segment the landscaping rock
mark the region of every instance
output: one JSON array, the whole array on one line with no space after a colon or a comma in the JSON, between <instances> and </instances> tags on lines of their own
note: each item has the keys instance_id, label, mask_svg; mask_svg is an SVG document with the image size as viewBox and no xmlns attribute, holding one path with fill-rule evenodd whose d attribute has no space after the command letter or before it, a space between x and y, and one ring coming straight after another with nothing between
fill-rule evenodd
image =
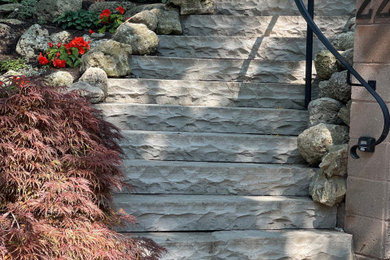
<instances>
[{"instance_id":1,"label":"landscaping rock","mask_svg":"<svg viewBox=\"0 0 390 260\"><path fill-rule=\"evenodd\" d=\"M339 111L338 113L338 117L347 125L350 126L350 113L352 101L351 99L347 104L347 105L342 107Z\"/></svg>"},{"instance_id":2,"label":"landscaping rock","mask_svg":"<svg viewBox=\"0 0 390 260\"><path fill-rule=\"evenodd\" d=\"M101 13L103 10L108 9L113 13L117 11L115 9L120 6L122 6L125 10L129 10L137 6L136 4L131 2L115 1L111 1L109 2L97 2L91 5L88 9L91 12L96 12Z\"/></svg>"},{"instance_id":3,"label":"landscaping rock","mask_svg":"<svg viewBox=\"0 0 390 260\"><path fill-rule=\"evenodd\" d=\"M105 71L99 68L93 68L91 67L86 70L79 80L81 82L85 82L102 90L105 96L107 96L108 80L108 79L107 75Z\"/></svg>"},{"instance_id":4,"label":"landscaping rock","mask_svg":"<svg viewBox=\"0 0 390 260\"><path fill-rule=\"evenodd\" d=\"M82 96L88 98L91 103L95 104L104 101L105 97L103 90L96 86L91 85L86 82L79 81L71 85L67 90L68 91L76 91Z\"/></svg>"},{"instance_id":5,"label":"landscaping rock","mask_svg":"<svg viewBox=\"0 0 390 260\"><path fill-rule=\"evenodd\" d=\"M103 69L109 77L121 77L129 75L131 73L131 69L129 63L129 58L132 53L132 50L130 45L122 43L112 40L108 40L103 42L82 56L81 71L83 72L92 67L97 67Z\"/></svg>"},{"instance_id":6,"label":"landscaping rock","mask_svg":"<svg viewBox=\"0 0 390 260\"><path fill-rule=\"evenodd\" d=\"M16 40L17 35L14 34L11 27L5 24L0 24L0 53L8 53L12 51L12 49L11 49L13 45Z\"/></svg>"},{"instance_id":7,"label":"landscaping rock","mask_svg":"<svg viewBox=\"0 0 390 260\"><path fill-rule=\"evenodd\" d=\"M140 12L130 18L130 22L133 23L141 23L147 26L149 30L154 31L156 30L158 23L158 19L156 15L156 14L151 11L147 10L143 10L145 11Z\"/></svg>"},{"instance_id":8,"label":"landscaping rock","mask_svg":"<svg viewBox=\"0 0 390 260\"><path fill-rule=\"evenodd\" d=\"M334 73L338 71L337 64L337 60L333 54L329 51L325 50L318 53L315 60L315 66L317 73L317 77L322 80L328 80L331 76Z\"/></svg>"},{"instance_id":9,"label":"landscaping rock","mask_svg":"<svg viewBox=\"0 0 390 260\"><path fill-rule=\"evenodd\" d=\"M341 52L341 54L346 60L350 65L353 65L353 55L354 49L348 49L348 50ZM337 65L339 71L344 70L346 69L337 59Z\"/></svg>"},{"instance_id":10,"label":"landscaping rock","mask_svg":"<svg viewBox=\"0 0 390 260\"><path fill-rule=\"evenodd\" d=\"M168 0L168 4L174 5L180 7L180 15L199 14L210 14L214 13L215 5L215 1L213 0Z\"/></svg>"},{"instance_id":11,"label":"landscaping rock","mask_svg":"<svg viewBox=\"0 0 390 260\"><path fill-rule=\"evenodd\" d=\"M22 56L28 59L36 59L38 54L43 51L47 49L49 40L49 34L47 30L42 28L39 24L35 24L25 31L25 32L20 38L17 44L16 48L16 52Z\"/></svg>"},{"instance_id":12,"label":"landscaping rock","mask_svg":"<svg viewBox=\"0 0 390 260\"><path fill-rule=\"evenodd\" d=\"M68 11L76 11L81 9L82 7L82 0L40 0L37 4L36 9L37 15L42 21L51 22L55 18L64 13Z\"/></svg>"},{"instance_id":13,"label":"landscaping rock","mask_svg":"<svg viewBox=\"0 0 390 260\"><path fill-rule=\"evenodd\" d=\"M64 86L68 87L73 84L74 79L72 75L68 72L64 71L58 71L51 74L46 77L46 80L49 85L56 86Z\"/></svg>"},{"instance_id":14,"label":"landscaping rock","mask_svg":"<svg viewBox=\"0 0 390 260\"><path fill-rule=\"evenodd\" d=\"M346 33L337 34L336 38L332 42L336 49L340 51L344 51L350 49L354 47L354 32L344 32Z\"/></svg>"},{"instance_id":15,"label":"landscaping rock","mask_svg":"<svg viewBox=\"0 0 390 260\"><path fill-rule=\"evenodd\" d=\"M51 41L55 44L60 43L67 43L71 41L72 39L72 35L67 31L60 31L62 32L55 33L50 36Z\"/></svg>"},{"instance_id":16,"label":"landscaping rock","mask_svg":"<svg viewBox=\"0 0 390 260\"><path fill-rule=\"evenodd\" d=\"M334 176L339 176L343 177L347 175L348 153L348 144L343 144L345 145L338 145L329 147L329 153L324 156L320 165L319 166L326 177L330 178Z\"/></svg>"},{"instance_id":17,"label":"landscaping rock","mask_svg":"<svg viewBox=\"0 0 390 260\"><path fill-rule=\"evenodd\" d=\"M347 71L343 71L341 72L337 72L332 75L329 81L324 82L320 82L319 87L319 97L329 97L340 101L344 103L347 103L351 98L351 87L347 82Z\"/></svg>"},{"instance_id":18,"label":"landscaping rock","mask_svg":"<svg viewBox=\"0 0 390 260\"><path fill-rule=\"evenodd\" d=\"M91 38L100 39L98 38L102 38L106 35L103 33L94 33L90 35Z\"/></svg>"},{"instance_id":19,"label":"landscaping rock","mask_svg":"<svg viewBox=\"0 0 390 260\"><path fill-rule=\"evenodd\" d=\"M115 33L112 38L116 41L127 44L131 45L132 53L140 55L149 54L155 53L158 47L159 40L157 35L153 31L149 30L147 26L143 24L138 24L127 22L125 22L118 27Z\"/></svg>"},{"instance_id":20,"label":"landscaping rock","mask_svg":"<svg viewBox=\"0 0 390 260\"><path fill-rule=\"evenodd\" d=\"M24 22L20 20L16 19L0 19L0 23L4 23L12 25L19 25L24 24Z\"/></svg>"},{"instance_id":21,"label":"landscaping rock","mask_svg":"<svg viewBox=\"0 0 390 260\"><path fill-rule=\"evenodd\" d=\"M328 152L328 148L333 145L343 144L348 142L349 136L349 130L347 126L344 126L320 123L307 129L298 136L298 149L303 158L312 166L318 166L321 161L322 157Z\"/></svg>"},{"instance_id":22,"label":"landscaping rock","mask_svg":"<svg viewBox=\"0 0 390 260\"><path fill-rule=\"evenodd\" d=\"M329 179L325 177L325 176L322 172L318 172L313 178L312 182L309 187L309 192L315 202L323 204L327 206L332 207L339 203L343 201L346 193L346 182L345 178L341 177L334 177Z\"/></svg>"},{"instance_id":23,"label":"landscaping rock","mask_svg":"<svg viewBox=\"0 0 390 260\"><path fill-rule=\"evenodd\" d=\"M19 8L20 10L21 4L17 3L11 3L7 4L1 4L0 7L0 17L6 17L10 14L14 12L17 12Z\"/></svg>"},{"instance_id":24,"label":"landscaping rock","mask_svg":"<svg viewBox=\"0 0 390 260\"><path fill-rule=\"evenodd\" d=\"M336 124L341 124L342 122L340 118L338 117L338 113L340 109L343 105L342 103L334 99L330 98L322 98L314 100L309 104L308 108L309 116L309 126L313 126L319 124L319 123Z\"/></svg>"}]
</instances>

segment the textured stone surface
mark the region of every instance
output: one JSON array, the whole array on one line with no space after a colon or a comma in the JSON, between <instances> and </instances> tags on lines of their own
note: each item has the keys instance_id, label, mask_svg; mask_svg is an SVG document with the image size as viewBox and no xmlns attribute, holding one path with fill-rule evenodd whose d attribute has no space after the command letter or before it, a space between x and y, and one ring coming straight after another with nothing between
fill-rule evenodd
<instances>
[{"instance_id":1,"label":"textured stone surface","mask_svg":"<svg viewBox=\"0 0 390 260\"><path fill-rule=\"evenodd\" d=\"M58 71L51 74L46 77L46 80L49 85L56 86L71 86L74 80L73 76L68 72L64 71Z\"/></svg>"},{"instance_id":2,"label":"textured stone surface","mask_svg":"<svg viewBox=\"0 0 390 260\"><path fill-rule=\"evenodd\" d=\"M101 12L105 9L108 9L113 13L117 11L115 10L118 6L122 6L125 10L129 10L138 5L134 3L129 1L108 1L110 2L104 1L106 2L96 2L91 5L88 10L92 12L96 12L100 13Z\"/></svg>"},{"instance_id":3,"label":"textured stone surface","mask_svg":"<svg viewBox=\"0 0 390 260\"><path fill-rule=\"evenodd\" d=\"M92 86L86 82L80 81L75 83L74 83L66 90L71 91L76 91L82 96L86 97L92 103L98 103L103 101L105 97L103 90L96 86Z\"/></svg>"},{"instance_id":4,"label":"textured stone surface","mask_svg":"<svg viewBox=\"0 0 390 260\"><path fill-rule=\"evenodd\" d=\"M303 131L306 127L307 112L298 110L268 109L246 108L231 108L172 106L166 105L114 104L104 104L97 107L102 110L106 120L125 130L145 130L166 131L189 132L239 133L268 134L293 135L297 135Z\"/></svg>"},{"instance_id":5,"label":"textured stone surface","mask_svg":"<svg viewBox=\"0 0 390 260\"><path fill-rule=\"evenodd\" d=\"M350 113L352 102L352 100L350 100L347 104L347 105L342 107L339 111L338 113L338 117L347 125L349 126L350 124Z\"/></svg>"},{"instance_id":6,"label":"textured stone surface","mask_svg":"<svg viewBox=\"0 0 390 260\"><path fill-rule=\"evenodd\" d=\"M349 64L353 65L354 60L353 62L354 49L352 48L345 51L340 52L342 56L343 57L344 57ZM346 69L337 59L337 66L339 71L345 70Z\"/></svg>"},{"instance_id":7,"label":"textured stone surface","mask_svg":"<svg viewBox=\"0 0 390 260\"><path fill-rule=\"evenodd\" d=\"M246 231L232 231L192 233L143 233L138 236L150 238L168 249L168 253L161 258L161 260L198 260L202 259L225 260L299 260L303 259L308 260L353 260L352 245L352 236L344 233L315 230L297 231L261 231L250 230Z\"/></svg>"},{"instance_id":8,"label":"textured stone surface","mask_svg":"<svg viewBox=\"0 0 390 260\"><path fill-rule=\"evenodd\" d=\"M309 117L309 126L313 126L319 124L319 123L336 124L340 124L342 120L338 117L338 113L343 104L340 102L334 99L328 98L319 98L321 99L317 99L310 102L308 107Z\"/></svg>"},{"instance_id":9,"label":"textured stone surface","mask_svg":"<svg viewBox=\"0 0 390 260\"><path fill-rule=\"evenodd\" d=\"M267 60L295 61L305 60L306 45L305 44L306 38L281 38L277 37L251 38L239 37L217 36L213 37L193 36L162 36L158 36L160 40L158 51L158 55L162 56L196 58L221 58L244 59L253 58ZM317 40L314 40L314 53L325 47Z\"/></svg>"},{"instance_id":10,"label":"textured stone surface","mask_svg":"<svg viewBox=\"0 0 390 260\"><path fill-rule=\"evenodd\" d=\"M180 7L180 14L182 15L197 14L210 14L214 13L215 5L215 0L169 0L168 3L176 6Z\"/></svg>"},{"instance_id":11,"label":"textured stone surface","mask_svg":"<svg viewBox=\"0 0 390 260\"><path fill-rule=\"evenodd\" d=\"M317 73L318 78L321 80L328 80L332 75L334 73L338 71L337 60L335 56L329 51L325 50L320 52L316 55L315 64L315 66Z\"/></svg>"},{"instance_id":12,"label":"textured stone surface","mask_svg":"<svg viewBox=\"0 0 390 260\"><path fill-rule=\"evenodd\" d=\"M264 34L276 37L305 37L306 33L306 23L302 17L298 16L241 16L219 15L209 16L211 15L192 15L183 18L182 21L184 35L201 36L243 36L262 37ZM319 26L327 37L333 38L337 34L342 32L345 24L348 20L348 16L338 16L334 17L316 17Z\"/></svg>"},{"instance_id":13,"label":"textured stone surface","mask_svg":"<svg viewBox=\"0 0 390 260\"><path fill-rule=\"evenodd\" d=\"M3 24L0 23L0 53L7 53L15 51L13 50L14 46L13 45L17 42L18 38L18 35L15 34L12 29L9 25Z\"/></svg>"},{"instance_id":14,"label":"textured stone surface","mask_svg":"<svg viewBox=\"0 0 390 260\"><path fill-rule=\"evenodd\" d=\"M256 0L242 0L238 1L234 0L216 0L216 14L235 15L247 15L251 16L270 15L300 15L300 14L293 1L289 0L264 0L260 1ZM330 15L328 16L345 15L349 15L354 14L356 3L354 0L346 0L342 1L334 0L317 0L315 4L315 15L318 16Z\"/></svg>"},{"instance_id":15,"label":"textured stone surface","mask_svg":"<svg viewBox=\"0 0 390 260\"><path fill-rule=\"evenodd\" d=\"M143 78L166 79L203 80L211 80L230 81L241 80L255 82L270 82L274 83L278 82L300 84L304 82L305 62L284 62L253 60L249 61L245 60L223 59L198 59L180 58L162 57L140 56L132 56L130 63L132 68L132 72L136 77Z\"/></svg>"},{"instance_id":16,"label":"textured stone surface","mask_svg":"<svg viewBox=\"0 0 390 260\"><path fill-rule=\"evenodd\" d=\"M79 80L87 83L93 86L95 86L99 88L103 91L104 95L107 96L107 87L108 83L107 82L108 80L107 75L104 70L103 70L99 68L95 68L91 67L92 68L88 68L80 78Z\"/></svg>"},{"instance_id":17,"label":"textured stone surface","mask_svg":"<svg viewBox=\"0 0 390 260\"><path fill-rule=\"evenodd\" d=\"M344 126L325 124L321 123L317 125L306 129L303 133L298 136L298 148L300 153L307 162L312 165L318 165L321 161L322 157L330 150L328 150L331 145L335 145L347 143L349 138L349 131L348 127Z\"/></svg>"},{"instance_id":18,"label":"textured stone surface","mask_svg":"<svg viewBox=\"0 0 390 260\"><path fill-rule=\"evenodd\" d=\"M319 97L329 97L340 101L346 103L350 100L351 100L351 87L347 82L347 71L343 71L341 72L337 72L332 75L329 81L325 81L324 83L320 83L319 88Z\"/></svg>"},{"instance_id":19,"label":"textured stone surface","mask_svg":"<svg viewBox=\"0 0 390 260\"><path fill-rule=\"evenodd\" d=\"M303 163L302 159L298 153L296 137L288 137L264 135L223 134L201 133L187 133L140 131L131 131L127 130L122 132L125 137L121 142L121 145L129 159L162 160L191 161L226 162L245 162L268 163Z\"/></svg>"},{"instance_id":20,"label":"textured stone surface","mask_svg":"<svg viewBox=\"0 0 390 260\"><path fill-rule=\"evenodd\" d=\"M145 24L148 28L150 30L155 31L157 27L158 23L158 19L155 13L154 13L149 10L145 10L136 14L130 18L132 23L140 23Z\"/></svg>"},{"instance_id":21,"label":"textured stone surface","mask_svg":"<svg viewBox=\"0 0 390 260\"><path fill-rule=\"evenodd\" d=\"M62 31L60 32L51 34L50 37L51 41L55 44L59 43L63 43L64 44L70 42L72 39L72 34L67 31Z\"/></svg>"},{"instance_id":22,"label":"textured stone surface","mask_svg":"<svg viewBox=\"0 0 390 260\"><path fill-rule=\"evenodd\" d=\"M36 15L41 19L48 22L52 22L53 19L62 14L68 11L73 11L80 10L82 7L82 0L39 0L39 1L36 6Z\"/></svg>"},{"instance_id":23,"label":"textured stone surface","mask_svg":"<svg viewBox=\"0 0 390 260\"><path fill-rule=\"evenodd\" d=\"M339 34L338 34L332 42L336 49L340 51L345 51L354 47L354 32L347 32Z\"/></svg>"},{"instance_id":24,"label":"textured stone surface","mask_svg":"<svg viewBox=\"0 0 390 260\"><path fill-rule=\"evenodd\" d=\"M310 198L297 198L277 196L224 196L202 195L161 195L157 196L151 195L117 194L114 197L115 207L124 209L127 212L137 217L138 222L137 226L130 225L125 228L121 228L118 230L127 232L136 231L198 231L264 229L318 228L331 228L335 227L336 221L336 209L322 206L311 201Z\"/></svg>"},{"instance_id":25,"label":"textured stone surface","mask_svg":"<svg viewBox=\"0 0 390 260\"><path fill-rule=\"evenodd\" d=\"M177 80L118 79L109 79L108 84L108 96L105 102L117 102L151 104L192 105L196 106L233 107L257 107L272 108L279 107L287 109L303 109L304 105L304 86L300 85L263 83L264 84L229 82L208 82Z\"/></svg>"},{"instance_id":26,"label":"textured stone surface","mask_svg":"<svg viewBox=\"0 0 390 260\"><path fill-rule=\"evenodd\" d=\"M7 4L0 4L0 17L5 17L10 14L14 12L17 12L22 5L18 3L9 3Z\"/></svg>"},{"instance_id":27,"label":"textured stone surface","mask_svg":"<svg viewBox=\"0 0 390 260\"><path fill-rule=\"evenodd\" d=\"M335 176L346 176L347 174L348 156L348 144L344 144L346 145L341 145L333 146L329 147L329 153L324 156L320 165L319 166L321 169L324 175L329 178Z\"/></svg>"},{"instance_id":28,"label":"textured stone surface","mask_svg":"<svg viewBox=\"0 0 390 260\"><path fill-rule=\"evenodd\" d=\"M327 178L322 172L318 172L315 176L310 184L309 191L314 201L323 204L327 206L332 207L339 203L343 201L346 193L346 178L337 176L331 178Z\"/></svg>"},{"instance_id":29,"label":"textured stone surface","mask_svg":"<svg viewBox=\"0 0 390 260\"><path fill-rule=\"evenodd\" d=\"M281 195L290 196L307 196L309 184L315 172L315 169L299 165L248 164L224 163L187 162L126 160L123 168L126 175L126 181L133 186L135 193L162 194L166 193L173 194L197 194L220 195L238 195L277 196Z\"/></svg>"},{"instance_id":30,"label":"textured stone surface","mask_svg":"<svg viewBox=\"0 0 390 260\"><path fill-rule=\"evenodd\" d=\"M41 51L47 49L49 40L49 34L47 30L42 28L39 24L34 24L26 30L20 38L17 44L16 48L16 52L22 56L28 59L36 58L36 55Z\"/></svg>"}]
</instances>

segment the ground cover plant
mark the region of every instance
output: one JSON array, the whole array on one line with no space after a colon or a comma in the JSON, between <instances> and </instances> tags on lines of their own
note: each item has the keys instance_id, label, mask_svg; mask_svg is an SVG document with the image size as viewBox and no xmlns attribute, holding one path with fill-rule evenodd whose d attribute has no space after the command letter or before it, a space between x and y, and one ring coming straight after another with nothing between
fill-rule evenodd
<instances>
[{"instance_id":1,"label":"ground cover plant","mask_svg":"<svg viewBox=\"0 0 390 260\"><path fill-rule=\"evenodd\" d=\"M134 220L131 216L113 210L111 206L113 188L121 188L123 175L119 166L121 162L121 150L116 141L120 136L118 130L112 125L102 120L100 114L90 106L88 102L73 92L64 94L54 87L47 86L35 79L29 79L22 77L12 77L0 82L0 184L0 249L0 259L14 259L23 260L42 259L49 260L58 259L87 260L98 259L128 260L157 259L163 250L151 240L129 238L110 230L112 226Z\"/></svg>"}]
</instances>

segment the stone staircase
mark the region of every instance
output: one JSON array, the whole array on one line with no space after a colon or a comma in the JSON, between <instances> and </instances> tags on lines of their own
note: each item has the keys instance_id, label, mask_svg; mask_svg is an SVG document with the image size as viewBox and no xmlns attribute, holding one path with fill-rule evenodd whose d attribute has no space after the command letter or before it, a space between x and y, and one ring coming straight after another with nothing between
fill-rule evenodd
<instances>
[{"instance_id":1,"label":"stone staircase","mask_svg":"<svg viewBox=\"0 0 390 260\"><path fill-rule=\"evenodd\" d=\"M307 125L307 112L303 110L304 88L305 22L300 18L292 0L217 0L216 15L194 15L183 18L184 36L161 36L158 56L133 56L131 63L135 79L109 79L109 93L105 104L99 105L108 120L123 130L124 139L121 144L126 154L125 171L128 182L134 186L134 193L119 192L115 197L116 206L136 216L139 222L137 226L124 227L119 231L152 238L170 251L163 260L271 260L282 259L341 260L352 259L351 236L334 230L336 226L337 210L315 204L308 196L308 184L316 170L305 166L297 150L296 137ZM317 19L327 36L333 37L341 31L353 10L354 0L317 0ZM315 50L323 47L316 41Z\"/></svg>"}]
</instances>

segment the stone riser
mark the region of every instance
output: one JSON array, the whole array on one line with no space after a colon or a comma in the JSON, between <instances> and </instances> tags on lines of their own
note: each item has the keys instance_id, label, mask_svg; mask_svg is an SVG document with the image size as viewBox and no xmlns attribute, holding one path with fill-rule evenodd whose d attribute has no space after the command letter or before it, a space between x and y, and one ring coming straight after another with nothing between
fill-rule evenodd
<instances>
[{"instance_id":1,"label":"stone riser","mask_svg":"<svg viewBox=\"0 0 390 260\"><path fill-rule=\"evenodd\" d=\"M304 105L304 88L302 85L280 84L261 84L245 83L223 82L210 82L171 80L123 79L109 79L108 84L108 96L105 102L119 102L130 103L153 104L164 104L188 106L237 107L254 107L296 109L303 109Z\"/></svg>"},{"instance_id":2,"label":"stone riser","mask_svg":"<svg viewBox=\"0 0 390 260\"><path fill-rule=\"evenodd\" d=\"M290 197L264 196L223 196L201 195L150 195L116 194L114 197L114 203L116 208L124 210L137 218L137 225L129 225L125 228L119 228L120 232L147 231L205 231L228 230L273 229L321 228L334 228L336 223L336 208L325 207L314 203L310 198Z\"/></svg>"},{"instance_id":3,"label":"stone riser","mask_svg":"<svg viewBox=\"0 0 390 260\"><path fill-rule=\"evenodd\" d=\"M265 260L342 260L353 260L352 245L352 236L348 234L324 231L312 230L310 231L232 231L193 233L148 233L134 234L133 236L147 237L152 239L167 249L168 253L163 256L160 260Z\"/></svg>"},{"instance_id":4,"label":"stone riser","mask_svg":"<svg viewBox=\"0 0 390 260\"><path fill-rule=\"evenodd\" d=\"M181 106L155 105L146 105L118 103L116 104L106 104L96 105L97 108L102 110L106 120L112 123L123 130L171 131L178 132L231 133L275 134L284 135L298 135L307 128L307 112L298 110L238 108L188 107Z\"/></svg>"},{"instance_id":5,"label":"stone riser","mask_svg":"<svg viewBox=\"0 0 390 260\"><path fill-rule=\"evenodd\" d=\"M195 59L183 58L140 56L132 56L131 61L132 74L138 78L159 79L193 80L214 81L244 81L270 83L285 83L304 84L305 62L284 62L256 60L216 59ZM313 65L314 74L315 69Z\"/></svg>"},{"instance_id":6,"label":"stone riser","mask_svg":"<svg viewBox=\"0 0 390 260\"><path fill-rule=\"evenodd\" d=\"M302 163L303 161L297 149L297 137L292 137L256 135L222 134L200 133L187 133L140 131L128 131L123 131L124 138L120 143L128 159L159 160L173 161L238 162L269 163Z\"/></svg>"},{"instance_id":7,"label":"stone riser","mask_svg":"<svg viewBox=\"0 0 390 260\"><path fill-rule=\"evenodd\" d=\"M181 194L204 195L238 195L271 196L308 196L308 187L312 178L315 173L314 169L303 166L281 165L247 164L221 163L174 162L133 160L126 160L123 169L126 176L126 182L134 187L131 192L139 194Z\"/></svg>"},{"instance_id":8,"label":"stone riser","mask_svg":"<svg viewBox=\"0 0 390 260\"><path fill-rule=\"evenodd\" d=\"M301 61L306 59L306 38L275 38L271 37L257 38L229 37L224 36L216 37L192 36L159 36L160 42L159 41L158 56L194 58L218 58L243 59L254 58L264 60L293 61ZM325 48L318 40L314 40L314 54Z\"/></svg>"},{"instance_id":9,"label":"stone riser","mask_svg":"<svg viewBox=\"0 0 390 260\"><path fill-rule=\"evenodd\" d=\"M220 15L191 15L182 19L183 31L184 35L189 36L234 36L257 37L271 36L274 37L305 37L307 25L304 19L300 16L242 16ZM338 34L342 32L350 16L332 16L322 17L316 17L315 19L319 27L328 38L333 38Z\"/></svg>"}]
</instances>

